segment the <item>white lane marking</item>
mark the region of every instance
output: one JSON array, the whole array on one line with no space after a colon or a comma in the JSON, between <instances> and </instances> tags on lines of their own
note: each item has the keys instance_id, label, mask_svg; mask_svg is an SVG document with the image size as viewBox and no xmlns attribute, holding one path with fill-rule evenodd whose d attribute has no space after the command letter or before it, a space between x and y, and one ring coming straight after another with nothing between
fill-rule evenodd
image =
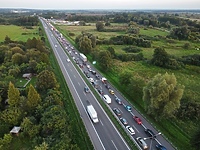
<instances>
[{"instance_id":1,"label":"white lane marking","mask_svg":"<svg viewBox=\"0 0 200 150\"><path fill-rule=\"evenodd\" d=\"M115 144L113 140L110 141L113 143L113 144L116 150L118 150L118 149Z\"/></svg>"},{"instance_id":2,"label":"white lane marking","mask_svg":"<svg viewBox=\"0 0 200 150\"><path fill-rule=\"evenodd\" d=\"M132 116L136 116L131 112L130 112Z\"/></svg>"},{"instance_id":3,"label":"white lane marking","mask_svg":"<svg viewBox=\"0 0 200 150\"><path fill-rule=\"evenodd\" d=\"M119 108L118 108L121 112L122 113L124 112Z\"/></svg>"},{"instance_id":4,"label":"white lane marking","mask_svg":"<svg viewBox=\"0 0 200 150\"><path fill-rule=\"evenodd\" d=\"M139 133L139 130L133 125L132 125L135 130Z\"/></svg>"},{"instance_id":5,"label":"white lane marking","mask_svg":"<svg viewBox=\"0 0 200 150\"><path fill-rule=\"evenodd\" d=\"M102 124L103 127L105 125L103 123L100 119L100 123Z\"/></svg>"},{"instance_id":6,"label":"white lane marking","mask_svg":"<svg viewBox=\"0 0 200 150\"><path fill-rule=\"evenodd\" d=\"M78 82L79 87L80 85L80 83Z\"/></svg>"}]
</instances>

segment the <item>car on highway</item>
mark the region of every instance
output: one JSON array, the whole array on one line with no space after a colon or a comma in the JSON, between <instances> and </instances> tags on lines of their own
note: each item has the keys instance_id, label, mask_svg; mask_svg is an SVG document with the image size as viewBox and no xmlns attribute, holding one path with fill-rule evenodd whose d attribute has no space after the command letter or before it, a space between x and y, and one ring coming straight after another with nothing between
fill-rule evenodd
<instances>
[{"instance_id":1,"label":"car on highway","mask_svg":"<svg viewBox=\"0 0 200 150\"><path fill-rule=\"evenodd\" d=\"M107 84L105 84L105 87L108 89L110 89L110 86Z\"/></svg>"},{"instance_id":2,"label":"car on highway","mask_svg":"<svg viewBox=\"0 0 200 150\"><path fill-rule=\"evenodd\" d=\"M96 75L96 71L92 70L91 73L94 75Z\"/></svg>"},{"instance_id":3,"label":"car on highway","mask_svg":"<svg viewBox=\"0 0 200 150\"><path fill-rule=\"evenodd\" d=\"M118 116L121 116L121 111L117 108L113 108L114 113Z\"/></svg>"},{"instance_id":4,"label":"car on highway","mask_svg":"<svg viewBox=\"0 0 200 150\"><path fill-rule=\"evenodd\" d=\"M103 90L99 88L98 90L99 94L103 95Z\"/></svg>"},{"instance_id":5,"label":"car on highway","mask_svg":"<svg viewBox=\"0 0 200 150\"><path fill-rule=\"evenodd\" d=\"M124 106L127 111L131 112L131 106L127 105Z\"/></svg>"},{"instance_id":6,"label":"car on highway","mask_svg":"<svg viewBox=\"0 0 200 150\"><path fill-rule=\"evenodd\" d=\"M149 138L150 137L155 138L156 137L154 133L151 129L147 129L146 127L145 132Z\"/></svg>"},{"instance_id":7,"label":"car on highway","mask_svg":"<svg viewBox=\"0 0 200 150\"><path fill-rule=\"evenodd\" d=\"M109 93L113 95L114 95L114 91L111 89L109 89Z\"/></svg>"},{"instance_id":8,"label":"car on highway","mask_svg":"<svg viewBox=\"0 0 200 150\"><path fill-rule=\"evenodd\" d=\"M134 129L130 126L126 126L127 131L132 135L136 134L135 133Z\"/></svg>"},{"instance_id":9,"label":"car on highway","mask_svg":"<svg viewBox=\"0 0 200 150\"><path fill-rule=\"evenodd\" d=\"M143 150L147 150L148 148L148 147L144 139L140 137L137 137L136 140L140 146L141 146Z\"/></svg>"},{"instance_id":10,"label":"car on highway","mask_svg":"<svg viewBox=\"0 0 200 150\"><path fill-rule=\"evenodd\" d=\"M57 45L54 46L57 47Z\"/></svg>"},{"instance_id":11,"label":"car on highway","mask_svg":"<svg viewBox=\"0 0 200 150\"><path fill-rule=\"evenodd\" d=\"M122 100L117 97L115 99L117 103L121 105L122 104Z\"/></svg>"},{"instance_id":12,"label":"car on highway","mask_svg":"<svg viewBox=\"0 0 200 150\"><path fill-rule=\"evenodd\" d=\"M163 145L157 144L156 147L157 150L167 150Z\"/></svg>"},{"instance_id":13,"label":"car on highway","mask_svg":"<svg viewBox=\"0 0 200 150\"><path fill-rule=\"evenodd\" d=\"M108 104L112 103L111 102L111 98L107 95L103 95L103 100Z\"/></svg>"},{"instance_id":14,"label":"car on highway","mask_svg":"<svg viewBox=\"0 0 200 150\"><path fill-rule=\"evenodd\" d=\"M128 125L128 123L126 119L122 117L121 116L120 121L121 121L123 125Z\"/></svg>"},{"instance_id":15,"label":"car on highway","mask_svg":"<svg viewBox=\"0 0 200 150\"><path fill-rule=\"evenodd\" d=\"M133 118L137 124L141 125L142 124L142 120L138 117L137 116L133 116Z\"/></svg>"},{"instance_id":16,"label":"car on highway","mask_svg":"<svg viewBox=\"0 0 200 150\"><path fill-rule=\"evenodd\" d=\"M95 81L94 80L93 78L89 78L89 80L91 83Z\"/></svg>"},{"instance_id":17,"label":"car on highway","mask_svg":"<svg viewBox=\"0 0 200 150\"><path fill-rule=\"evenodd\" d=\"M87 93L89 93L89 89L86 85L84 88L84 91Z\"/></svg>"},{"instance_id":18,"label":"car on highway","mask_svg":"<svg viewBox=\"0 0 200 150\"><path fill-rule=\"evenodd\" d=\"M79 67L82 68L83 68L83 64L79 63Z\"/></svg>"},{"instance_id":19,"label":"car on highway","mask_svg":"<svg viewBox=\"0 0 200 150\"><path fill-rule=\"evenodd\" d=\"M96 73L96 77L99 81L100 77L98 74L97 75Z\"/></svg>"},{"instance_id":20,"label":"car on highway","mask_svg":"<svg viewBox=\"0 0 200 150\"><path fill-rule=\"evenodd\" d=\"M70 62L70 59L68 57L67 62Z\"/></svg>"}]
</instances>

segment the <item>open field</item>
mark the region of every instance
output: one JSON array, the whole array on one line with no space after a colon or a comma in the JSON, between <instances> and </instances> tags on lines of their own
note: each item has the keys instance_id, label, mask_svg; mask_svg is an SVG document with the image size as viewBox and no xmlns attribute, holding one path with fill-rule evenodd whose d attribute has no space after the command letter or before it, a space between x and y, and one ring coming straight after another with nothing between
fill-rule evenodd
<instances>
[{"instance_id":1,"label":"open field","mask_svg":"<svg viewBox=\"0 0 200 150\"><path fill-rule=\"evenodd\" d=\"M200 82L199 84L200 79L200 75L198 71L200 67L196 66L189 66L187 65L183 68L179 70L175 70L165 69L150 65L146 63L142 62L122 62L118 60L114 60L112 70L108 72L102 72L107 79L124 94L124 96L128 98L130 102L134 105L143 113L145 113L144 111L142 97L138 98L135 102L133 99L123 88L118 82L119 76L119 72L122 72L126 70L133 72L133 76L142 79L146 83L153 78L156 74L160 73L163 74L167 72L170 74L174 73L177 79L178 84L184 85L185 87L183 98L188 99L186 100L200 101ZM143 50L142 52L145 58L149 60L151 59L153 54L156 47L164 47L167 53L174 56L179 58L183 56L195 54L199 54L200 51L195 50L196 47L200 47L200 43L193 43L189 41L182 41L167 39L164 37L170 33L162 31L155 29L149 29L145 30L142 28L140 28L140 34L145 35L152 38L158 35L163 37L162 39L158 38L157 40L152 40L152 48L140 48ZM162 132L175 144L175 146L182 150L186 150L190 147L189 140L192 134L193 134L197 127L195 122L187 121L189 120L183 121L174 119L171 123L169 120L162 120L162 122L157 122L152 118L147 116L147 118L153 122ZM66 33L71 32L75 34L75 36L71 37L72 40L76 38L77 35L81 34L82 31L91 33L101 38L109 39L110 37L119 35L123 35L123 33L111 32L97 32L95 25L93 26L59 26L63 33L68 34ZM110 46L114 48L116 53L120 54L125 52L121 49L128 45L97 45L97 49L106 50ZM186 50L182 47L186 43L190 43L190 48ZM173 135L179 135L179 140L177 140L177 137ZM98 61L97 63L97 69L98 67Z\"/></svg>"},{"instance_id":2,"label":"open field","mask_svg":"<svg viewBox=\"0 0 200 150\"><path fill-rule=\"evenodd\" d=\"M0 42L3 42L7 34L8 38L9 36L11 40L16 41L27 41L28 38L39 37L38 32L38 27L32 27L35 29L26 29L20 26L10 25L0 25L0 33L1 31L0 38Z\"/></svg>"}]
</instances>

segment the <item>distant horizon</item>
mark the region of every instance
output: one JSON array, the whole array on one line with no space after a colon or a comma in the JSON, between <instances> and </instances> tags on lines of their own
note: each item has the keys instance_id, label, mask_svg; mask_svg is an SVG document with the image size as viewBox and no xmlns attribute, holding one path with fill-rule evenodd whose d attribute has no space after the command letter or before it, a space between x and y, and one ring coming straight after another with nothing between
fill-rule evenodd
<instances>
[{"instance_id":1,"label":"distant horizon","mask_svg":"<svg viewBox=\"0 0 200 150\"><path fill-rule=\"evenodd\" d=\"M21 9L36 10L200 10L200 8L196 9L197 8L175 8L177 9L173 8L136 8L138 9L134 8L136 9L126 8L128 9L124 8L105 8L107 9L103 8L90 8L86 9L88 8L83 9L85 8L77 9L71 9L73 8L67 9L62 9L46 8L31 8L15 7L0 7L0 9Z\"/></svg>"},{"instance_id":2,"label":"distant horizon","mask_svg":"<svg viewBox=\"0 0 200 150\"><path fill-rule=\"evenodd\" d=\"M200 0L153 0L151 1L141 0L92 0L94 1L88 0L75 0L71 1L67 0L58 0L54 1L44 0L43 1L39 0L30 1L24 0L7 0L5 1L1 0L1 8L22 9L30 9L51 10L86 10L90 9L95 10L101 9L106 10L114 9L121 10L150 10L154 9L165 10L196 10L200 9Z\"/></svg>"}]
</instances>

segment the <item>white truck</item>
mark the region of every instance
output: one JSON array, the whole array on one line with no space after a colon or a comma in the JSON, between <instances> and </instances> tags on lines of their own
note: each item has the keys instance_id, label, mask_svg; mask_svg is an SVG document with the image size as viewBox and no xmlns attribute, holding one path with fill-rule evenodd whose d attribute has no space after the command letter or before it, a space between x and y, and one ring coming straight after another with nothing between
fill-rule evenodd
<instances>
[{"instance_id":1,"label":"white truck","mask_svg":"<svg viewBox=\"0 0 200 150\"><path fill-rule=\"evenodd\" d=\"M98 123L99 121L97 115L97 113L93 106L91 104L87 106L87 111L90 117L94 123Z\"/></svg>"},{"instance_id":2,"label":"white truck","mask_svg":"<svg viewBox=\"0 0 200 150\"><path fill-rule=\"evenodd\" d=\"M84 54L80 53L80 58L83 62L87 62L87 58Z\"/></svg>"}]
</instances>

